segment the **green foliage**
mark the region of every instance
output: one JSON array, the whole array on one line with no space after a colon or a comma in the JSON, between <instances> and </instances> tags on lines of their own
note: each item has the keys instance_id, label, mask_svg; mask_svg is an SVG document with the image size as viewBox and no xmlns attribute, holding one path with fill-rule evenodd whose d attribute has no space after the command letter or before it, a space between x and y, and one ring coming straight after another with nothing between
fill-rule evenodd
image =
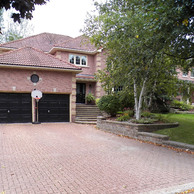
<instances>
[{"instance_id":1,"label":"green foliage","mask_svg":"<svg viewBox=\"0 0 194 194\"><path fill-rule=\"evenodd\" d=\"M154 118L158 121L164 123L172 123L173 121L165 115L163 114L154 114L153 117Z\"/></svg>"},{"instance_id":2,"label":"green foliage","mask_svg":"<svg viewBox=\"0 0 194 194\"><path fill-rule=\"evenodd\" d=\"M194 114L166 114L168 115L164 115L164 117L168 117L169 118L174 122L178 122L179 124L179 126L175 128L173 128L165 129L154 132L155 133L166 135L168 135L170 138L170 140L175 141L191 144L193 144L194 146Z\"/></svg>"},{"instance_id":3,"label":"green foliage","mask_svg":"<svg viewBox=\"0 0 194 194\"><path fill-rule=\"evenodd\" d=\"M35 5L41 5L45 4L50 0L35 0L21 1L11 0L7 0L5 1L0 1L0 9L5 8L7 10L13 8L15 11L16 12L12 13L12 17L15 23L16 21L20 23L21 19L24 18L28 19L32 19L32 13L35 9Z\"/></svg>"},{"instance_id":4,"label":"green foliage","mask_svg":"<svg viewBox=\"0 0 194 194\"><path fill-rule=\"evenodd\" d=\"M104 95L106 96L102 96L99 101L97 105L101 111L104 111L112 116L116 116L116 115L120 108L120 104L117 102L119 101L117 96L115 95Z\"/></svg>"},{"instance_id":5,"label":"green foliage","mask_svg":"<svg viewBox=\"0 0 194 194\"><path fill-rule=\"evenodd\" d=\"M156 1L149 1L142 0L138 1L132 0L108 0L104 3L95 5L99 13L99 16L91 16L86 22L86 26L84 30L85 34L91 37L91 41L98 47L102 47L106 50L108 55L106 68L103 71L99 71L97 77L101 81L103 89L109 93L116 86L123 85L123 90L134 92L135 104L136 104L135 108L140 110L142 106L142 96L151 98L156 94L160 96L165 93L165 95L171 96L175 95L176 81L177 83L176 72L177 65L173 64L181 64L185 65L189 68L192 60L186 60L189 59L193 59L193 51L192 47L193 41L193 32L192 28L194 23L192 18L191 11L193 5L190 0L182 1L178 3L171 0L168 0L164 2ZM137 114L142 111L136 111ZM185 16L187 16L187 20L185 20Z\"/></svg>"},{"instance_id":6,"label":"green foliage","mask_svg":"<svg viewBox=\"0 0 194 194\"><path fill-rule=\"evenodd\" d=\"M120 115L117 119L117 121L126 121L130 119L130 118L134 116L134 111L130 109L125 108L124 111L123 111L116 112L120 114Z\"/></svg>"},{"instance_id":7,"label":"green foliage","mask_svg":"<svg viewBox=\"0 0 194 194\"><path fill-rule=\"evenodd\" d=\"M123 115L117 118L116 120L119 121L128 121L131 117L127 114L128 115Z\"/></svg>"},{"instance_id":8,"label":"green foliage","mask_svg":"<svg viewBox=\"0 0 194 194\"><path fill-rule=\"evenodd\" d=\"M141 124L152 124L157 121L156 119L148 118L142 118L138 120L134 119L131 120L132 123Z\"/></svg>"},{"instance_id":9,"label":"green foliage","mask_svg":"<svg viewBox=\"0 0 194 194\"><path fill-rule=\"evenodd\" d=\"M127 106L129 108L132 109L134 108L134 103L135 105L134 101L134 97L132 93L133 92L131 92L127 89L124 88L122 91L117 92L118 97L120 105L121 105L120 108L122 110L126 109Z\"/></svg>"},{"instance_id":10,"label":"green foliage","mask_svg":"<svg viewBox=\"0 0 194 194\"><path fill-rule=\"evenodd\" d=\"M91 102L95 101L95 98L93 94L92 93L88 93L85 98L87 102Z\"/></svg>"},{"instance_id":11,"label":"green foliage","mask_svg":"<svg viewBox=\"0 0 194 194\"><path fill-rule=\"evenodd\" d=\"M151 113L147 111L143 111L145 112L142 112L142 116L145 117L142 119L147 120L148 119L149 123L151 118L151 121L155 122L170 123L172 122L170 119L162 114L157 114Z\"/></svg>"},{"instance_id":12,"label":"green foliage","mask_svg":"<svg viewBox=\"0 0 194 194\"><path fill-rule=\"evenodd\" d=\"M186 103L182 101L174 100L173 102L172 100L171 107L183 110L184 111L188 111L194 109L194 107L192 105L186 104Z\"/></svg>"},{"instance_id":13,"label":"green foliage","mask_svg":"<svg viewBox=\"0 0 194 194\"><path fill-rule=\"evenodd\" d=\"M98 103L100 99L101 98L96 98L95 101L96 105L98 105Z\"/></svg>"},{"instance_id":14,"label":"green foliage","mask_svg":"<svg viewBox=\"0 0 194 194\"><path fill-rule=\"evenodd\" d=\"M143 111L145 112L142 112L141 116L142 114L142 116L147 118L151 118L153 114L147 111Z\"/></svg>"},{"instance_id":15,"label":"green foliage","mask_svg":"<svg viewBox=\"0 0 194 194\"><path fill-rule=\"evenodd\" d=\"M1 10L0 15L0 21L1 19L0 26L2 27L0 37L0 42L2 43L11 41L27 37L28 36L33 32L33 25L28 22L30 21L23 19L22 18L20 23L16 22L12 22L14 21L10 19L10 17L12 13L11 11L3 12L5 11ZM3 19L4 16L6 19L6 23ZM2 19L1 17L2 15Z\"/></svg>"}]
</instances>

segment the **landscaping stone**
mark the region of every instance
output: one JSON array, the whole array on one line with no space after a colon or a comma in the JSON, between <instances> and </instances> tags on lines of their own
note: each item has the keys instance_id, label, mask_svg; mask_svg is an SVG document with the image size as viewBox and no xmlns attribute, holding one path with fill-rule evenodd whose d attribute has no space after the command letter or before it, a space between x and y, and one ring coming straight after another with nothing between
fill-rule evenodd
<instances>
[{"instance_id":1,"label":"landscaping stone","mask_svg":"<svg viewBox=\"0 0 194 194\"><path fill-rule=\"evenodd\" d=\"M162 144L174 147L183 149L194 150L194 145L171 141L167 140L170 138L168 136L159 134L151 133L152 132L161 129L176 127L178 126L178 123L174 123L154 124L135 124L133 123L116 121L106 120L106 118L102 116L98 116L100 117L97 117L97 127L105 131L106 131L119 135L121 135L133 138L140 140L147 141L155 143Z\"/></svg>"}]
</instances>

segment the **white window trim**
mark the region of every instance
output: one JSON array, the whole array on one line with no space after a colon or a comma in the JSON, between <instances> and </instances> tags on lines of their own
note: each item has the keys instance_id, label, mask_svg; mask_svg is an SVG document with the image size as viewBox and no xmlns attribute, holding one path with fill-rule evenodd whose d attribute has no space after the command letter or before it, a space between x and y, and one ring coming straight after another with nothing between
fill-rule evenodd
<instances>
[{"instance_id":1,"label":"white window trim","mask_svg":"<svg viewBox=\"0 0 194 194\"><path fill-rule=\"evenodd\" d=\"M193 67L191 71L190 74L191 72L190 77L193 78L194 78L194 69ZM192 70L193 72L193 77L192 74Z\"/></svg>"},{"instance_id":2,"label":"white window trim","mask_svg":"<svg viewBox=\"0 0 194 194\"><path fill-rule=\"evenodd\" d=\"M188 72L187 75L184 75L184 72L182 72L182 77L188 77Z\"/></svg>"},{"instance_id":3,"label":"white window trim","mask_svg":"<svg viewBox=\"0 0 194 194\"><path fill-rule=\"evenodd\" d=\"M70 55L73 55L74 57L74 65L81 67L88 67L88 56L87 55L83 55L71 53L69 53L69 63L70 61ZM86 65L79 64L81 65L76 64L76 56L79 56L80 57L80 61L81 61L81 57L84 56L86 57ZM71 64L72 64L72 63L71 62Z\"/></svg>"}]
</instances>

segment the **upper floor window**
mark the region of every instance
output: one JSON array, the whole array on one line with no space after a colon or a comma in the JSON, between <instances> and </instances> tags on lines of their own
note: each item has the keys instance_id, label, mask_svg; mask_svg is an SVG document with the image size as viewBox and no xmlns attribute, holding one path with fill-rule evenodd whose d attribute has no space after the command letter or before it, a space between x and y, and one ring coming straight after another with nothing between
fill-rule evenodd
<instances>
[{"instance_id":1,"label":"upper floor window","mask_svg":"<svg viewBox=\"0 0 194 194\"><path fill-rule=\"evenodd\" d=\"M182 76L183 77L187 77L188 76L188 72L187 71L183 71Z\"/></svg>"},{"instance_id":2,"label":"upper floor window","mask_svg":"<svg viewBox=\"0 0 194 194\"><path fill-rule=\"evenodd\" d=\"M191 71L191 77L194 78L194 68L192 68Z\"/></svg>"},{"instance_id":3,"label":"upper floor window","mask_svg":"<svg viewBox=\"0 0 194 194\"><path fill-rule=\"evenodd\" d=\"M86 66L87 64L87 57L82 55L76 55L70 54L69 57L69 62L76 65Z\"/></svg>"}]
</instances>

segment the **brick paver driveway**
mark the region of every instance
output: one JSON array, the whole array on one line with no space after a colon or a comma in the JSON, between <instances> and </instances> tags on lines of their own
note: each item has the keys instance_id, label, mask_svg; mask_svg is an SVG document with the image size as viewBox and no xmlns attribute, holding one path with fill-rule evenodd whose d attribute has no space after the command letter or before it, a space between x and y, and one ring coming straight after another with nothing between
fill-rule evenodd
<instances>
[{"instance_id":1,"label":"brick paver driveway","mask_svg":"<svg viewBox=\"0 0 194 194\"><path fill-rule=\"evenodd\" d=\"M181 153L165 148L143 143L133 140L120 137L98 130L93 126L73 124L71 123L52 123L48 124L33 125L31 124L6 124L0 125L0 194L8 194L39 193L37 194L51 193L55 194L60 193L82 193L93 194L97 193L102 194L117 193L175 193L185 189L186 190L193 188L194 184L194 156L186 153Z\"/></svg>"}]
</instances>

